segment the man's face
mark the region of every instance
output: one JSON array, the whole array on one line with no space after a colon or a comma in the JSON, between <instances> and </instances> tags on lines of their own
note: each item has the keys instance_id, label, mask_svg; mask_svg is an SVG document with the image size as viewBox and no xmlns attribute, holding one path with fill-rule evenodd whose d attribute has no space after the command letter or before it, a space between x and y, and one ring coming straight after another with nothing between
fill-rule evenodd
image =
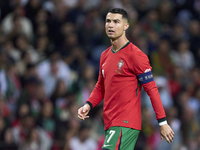
<instances>
[{"instance_id":1,"label":"man's face","mask_svg":"<svg viewBox=\"0 0 200 150\"><path fill-rule=\"evenodd\" d=\"M113 13L108 13L106 17L105 29L106 31L107 36L111 39L116 39L120 37L124 34L125 34L125 31L128 27L129 26L126 19L122 18L122 15L121 14Z\"/></svg>"}]
</instances>

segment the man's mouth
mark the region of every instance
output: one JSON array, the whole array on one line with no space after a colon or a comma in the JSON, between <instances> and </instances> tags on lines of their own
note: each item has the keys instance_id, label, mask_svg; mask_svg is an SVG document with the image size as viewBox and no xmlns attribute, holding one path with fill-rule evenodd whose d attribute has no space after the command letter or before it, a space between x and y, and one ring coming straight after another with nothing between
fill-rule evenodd
<instances>
[{"instance_id":1,"label":"man's mouth","mask_svg":"<svg viewBox=\"0 0 200 150\"><path fill-rule=\"evenodd\" d=\"M108 33L114 33L114 31L112 30L108 30Z\"/></svg>"}]
</instances>

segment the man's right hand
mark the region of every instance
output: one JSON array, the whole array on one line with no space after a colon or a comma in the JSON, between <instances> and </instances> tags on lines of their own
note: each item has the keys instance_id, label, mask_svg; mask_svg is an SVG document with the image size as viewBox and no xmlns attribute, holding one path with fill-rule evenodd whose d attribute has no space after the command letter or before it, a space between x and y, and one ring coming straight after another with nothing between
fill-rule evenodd
<instances>
[{"instance_id":1,"label":"man's right hand","mask_svg":"<svg viewBox=\"0 0 200 150\"><path fill-rule=\"evenodd\" d=\"M88 114L90 110L90 106L87 104L85 104L85 105L78 109L78 118L84 120L85 119L90 117L86 115Z\"/></svg>"}]
</instances>

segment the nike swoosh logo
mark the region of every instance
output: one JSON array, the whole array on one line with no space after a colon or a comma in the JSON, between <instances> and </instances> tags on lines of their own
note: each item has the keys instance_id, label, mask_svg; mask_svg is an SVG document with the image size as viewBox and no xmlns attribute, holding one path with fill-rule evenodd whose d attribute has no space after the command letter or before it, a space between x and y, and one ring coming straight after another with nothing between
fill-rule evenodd
<instances>
[{"instance_id":1,"label":"nike swoosh logo","mask_svg":"<svg viewBox=\"0 0 200 150\"><path fill-rule=\"evenodd\" d=\"M111 145L105 145L104 143L103 147L104 147L113 146Z\"/></svg>"},{"instance_id":2,"label":"nike swoosh logo","mask_svg":"<svg viewBox=\"0 0 200 150\"><path fill-rule=\"evenodd\" d=\"M103 67L106 63L105 63L101 66Z\"/></svg>"}]
</instances>

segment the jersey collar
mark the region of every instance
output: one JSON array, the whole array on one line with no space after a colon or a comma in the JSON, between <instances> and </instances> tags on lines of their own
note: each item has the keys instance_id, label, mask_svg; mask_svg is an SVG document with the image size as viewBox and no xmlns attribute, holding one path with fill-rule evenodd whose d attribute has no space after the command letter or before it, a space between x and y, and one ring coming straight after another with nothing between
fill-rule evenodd
<instances>
[{"instance_id":1,"label":"jersey collar","mask_svg":"<svg viewBox=\"0 0 200 150\"><path fill-rule=\"evenodd\" d=\"M123 47L116 51L115 52L112 46L111 50L114 54L115 53L126 47L130 42L129 40Z\"/></svg>"}]
</instances>

